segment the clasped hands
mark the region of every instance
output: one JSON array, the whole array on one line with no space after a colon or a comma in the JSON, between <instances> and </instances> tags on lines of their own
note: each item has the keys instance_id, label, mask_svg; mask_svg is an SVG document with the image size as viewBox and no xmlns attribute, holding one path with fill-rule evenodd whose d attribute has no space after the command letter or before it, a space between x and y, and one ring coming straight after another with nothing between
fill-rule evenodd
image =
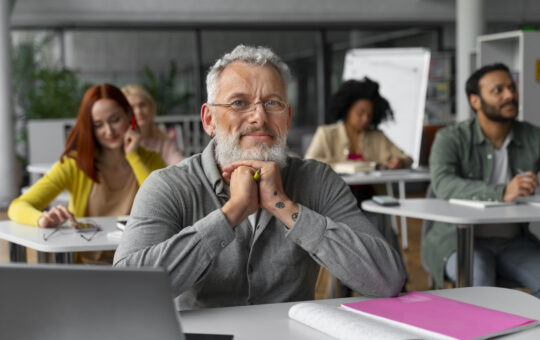
<instances>
[{"instance_id":1,"label":"clasped hands","mask_svg":"<svg viewBox=\"0 0 540 340\"><path fill-rule=\"evenodd\" d=\"M229 200L221 209L233 227L239 224L250 215L256 212L259 207L269 212L289 228L292 228L298 215L299 208L285 193L283 189L279 167L276 163L270 162L251 160L246 160L233 163L222 168L222 176L230 182L230 190L231 196ZM257 182L253 177L255 172L260 169L260 177Z\"/></svg>"}]
</instances>

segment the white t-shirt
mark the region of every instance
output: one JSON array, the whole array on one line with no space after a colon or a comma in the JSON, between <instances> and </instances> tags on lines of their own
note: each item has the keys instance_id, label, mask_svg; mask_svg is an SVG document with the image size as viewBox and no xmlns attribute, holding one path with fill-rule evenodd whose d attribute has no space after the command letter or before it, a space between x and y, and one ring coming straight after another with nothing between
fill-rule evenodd
<instances>
[{"instance_id":1,"label":"white t-shirt","mask_svg":"<svg viewBox=\"0 0 540 340\"><path fill-rule=\"evenodd\" d=\"M493 154L488 154L488 157L493 157L493 169L489 183L492 184L507 184L511 179L508 158L508 150L507 148L510 142L510 133L504 141L500 149L493 148ZM520 226L516 223L508 223L506 224L482 224L475 226L475 230L474 232L476 237L491 237L512 238L520 234Z\"/></svg>"},{"instance_id":2,"label":"white t-shirt","mask_svg":"<svg viewBox=\"0 0 540 340\"><path fill-rule=\"evenodd\" d=\"M489 183L492 184L504 184L508 183L511 179L510 174L508 163L508 150L507 148L510 142L510 135L508 135L504 141L500 149L493 148L493 171Z\"/></svg>"}]
</instances>

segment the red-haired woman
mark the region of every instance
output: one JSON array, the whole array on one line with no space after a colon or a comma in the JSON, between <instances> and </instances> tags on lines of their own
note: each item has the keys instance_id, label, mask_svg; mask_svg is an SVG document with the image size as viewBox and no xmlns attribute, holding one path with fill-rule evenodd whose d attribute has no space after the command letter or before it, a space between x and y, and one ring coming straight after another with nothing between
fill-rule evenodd
<instances>
[{"instance_id":1,"label":"red-haired woman","mask_svg":"<svg viewBox=\"0 0 540 340\"><path fill-rule=\"evenodd\" d=\"M133 113L130 105L121 91L113 85L105 84L91 87L84 95L75 124L67 139L65 149L60 158L59 162L24 194L14 200L9 206L8 215L11 220L21 223L41 227L55 227L69 219L76 225L76 217L91 216L108 216L129 215L137 189L152 171L166 166L159 154L139 147L140 134L130 127ZM58 205L42 212L62 190L67 190L70 198L68 208Z\"/></svg>"}]
</instances>

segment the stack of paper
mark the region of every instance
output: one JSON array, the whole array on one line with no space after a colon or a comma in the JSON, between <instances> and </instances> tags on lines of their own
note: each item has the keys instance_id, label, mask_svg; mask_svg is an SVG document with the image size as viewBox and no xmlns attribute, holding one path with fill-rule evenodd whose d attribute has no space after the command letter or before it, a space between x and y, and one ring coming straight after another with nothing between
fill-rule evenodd
<instances>
[{"instance_id":1,"label":"stack of paper","mask_svg":"<svg viewBox=\"0 0 540 340\"><path fill-rule=\"evenodd\" d=\"M449 203L454 204L460 205L477 208L482 208L497 207L513 205L517 204L515 203L517 202L512 202L490 201L481 201L477 200L459 199L455 199L453 198L449 200Z\"/></svg>"},{"instance_id":2,"label":"stack of paper","mask_svg":"<svg viewBox=\"0 0 540 340\"><path fill-rule=\"evenodd\" d=\"M449 200L449 203L471 207L478 208L485 208L506 206L520 204L525 204L535 206L540 206L540 195L534 195L532 196L523 197L519 197L514 201L510 202L492 201L484 201L464 199L457 199L453 198Z\"/></svg>"},{"instance_id":3,"label":"stack of paper","mask_svg":"<svg viewBox=\"0 0 540 340\"><path fill-rule=\"evenodd\" d=\"M359 172L363 172L374 171L376 164L375 162L359 161L348 161L344 162L335 163L333 166L334 171L338 173L349 174Z\"/></svg>"}]
</instances>

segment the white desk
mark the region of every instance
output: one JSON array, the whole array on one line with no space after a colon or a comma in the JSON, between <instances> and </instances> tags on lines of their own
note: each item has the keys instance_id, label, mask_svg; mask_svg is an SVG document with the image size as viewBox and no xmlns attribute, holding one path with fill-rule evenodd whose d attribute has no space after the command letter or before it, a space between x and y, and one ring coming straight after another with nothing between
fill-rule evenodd
<instances>
[{"instance_id":1,"label":"white desk","mask_svg":"<svg viewBox=\"0 0 540 340\"><path fill-rule=\"evenodd\" d=\"M0 221L0 238L12 243L16 246L11 255L13 261L24 261L24 249L19 247L28 247L44 253L57 253L57 262L71 262L71 258L70 253L74 252L115 250L119 243L119 238L113 236L118 235L116 225L116 218L112 217L98 217L94 218L79 218L78 221L93 220L102 228L89 242L83 238L72 228L62 228L51 236L45 241L44 236L52 233L55 228L41 228L21 224L11 221ZM90 236L93 233L87 233L86 236Z\"/></svg>"},{"instance_id":2,"label":"white desk","mask_svg":"<svg viewBox=\"0 0 540 340\"><path fill-rule=\"evenodd\" d=\"M342 175L343 180L349 185L359 185L386 184L387 194L391 196L394 196L392 184L398 182L399 195L399 199L405 199L406 194L405 183L410 182L430 182L430 176L427 169L420 169L416 170L410 169L400 169L398 170L388 170L367 172L363 172L347 175ZM405 216L401 216L401 228L402 246L404 250L408 249L407 223ZM397 225L394 219L392 219L393 227L396 232L397 230Z\"/></svg>"},{"instance_id":3,"label":"white desk","mask_svg":"<svg viewBox=\"0 0 540 340\"><path fill-rule=\"evenodd\" d=\"M330 337L320 332L294 320L288 318L288 309L296 303L281 303L274 304L219 308L180 312L182 326L185 332L194 333L233 334L235 340L257 339L261 340L270 339L305 339L314 340L331 339ZM540 319L540 300L528 294L519 291L501 288L489 287L471 287L443 290L429 291L429 293L511 313L535 319ZM540 339L540 326L528 330L503 337L505 339ZM315 301L324 304L337 306L342 303L367 299L360 297Z\"/></svg>"},{"instance_id":4,"label":"white desk","mask_svg":"<svg viewBox=\"0 0 540 340\"><path fill-rule=\"evenodd\" d=\"M343 179L347 184L352 185L373 184L390 183L399 182L397 183L416 182L423 182L430 181L430 176L428 170L400 169L398 170L387 170L367 172L361 172L353 174L345 174L341 175Z\"/></svg>"},{"instance_id":5,"label":"white desk","mask_svg":"<svg viewBox=\"0 0 540 340\"><path fill-rule=\"evenodd\" d=\"M370 200L362 202L362 208L371 212L394 215L398 215L420 219L437 221L450 223L458 225L457 232L457 287L464 287L472 285L473 270L473 257L474 241L473 224L504 223L515 223L540 221L540 208L535 206L522 204L481 209L452 204L445 200L437 199L405 199L400 201L400 206L388 207L379 205Z\"/></svg>"}]
</instances>

